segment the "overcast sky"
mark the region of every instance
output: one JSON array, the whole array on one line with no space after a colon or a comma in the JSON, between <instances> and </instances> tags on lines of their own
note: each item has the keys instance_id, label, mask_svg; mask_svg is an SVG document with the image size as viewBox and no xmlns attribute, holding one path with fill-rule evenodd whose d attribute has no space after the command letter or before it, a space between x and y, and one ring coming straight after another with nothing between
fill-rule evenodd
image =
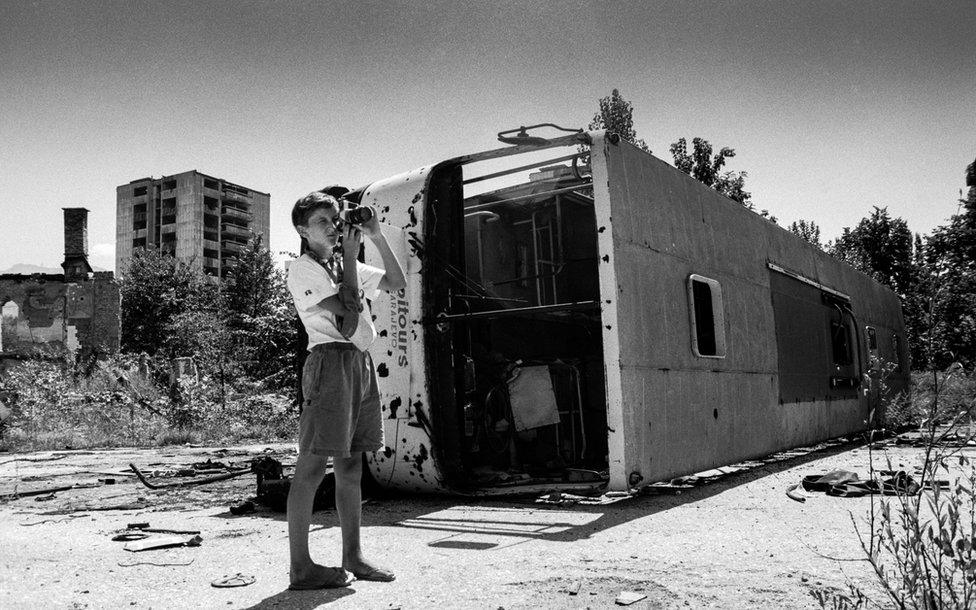
<instances>
[{"instance_id":1,"label":"overcast sky","mask_svg":"<svg viewBox=\"0 0 976 610\"><path fill-rule=\"evenodd\" d=\"M748 173L746 187L758 207L769 209L783 225L800 218L816 221L829 240L880 205L906 220L913 231L926 233L955 213L966 166L976 158L976 1L862 1L566 2L464 1L236 2L0 2L0 271L18 262L57 267L63 258L62 207L87 206L92 263L114 269L115 186L140 178L196 170L271 193L272 250L297 249L288 211L297 197L333 182L356 186L457 155L496 148L495 132L525 124L547 122L585 128L602 97L615 87L633 104L636 130L658 157L670 162L669 143L698 136L738 152L727 168Z\"/></svg>"}]
</instances>

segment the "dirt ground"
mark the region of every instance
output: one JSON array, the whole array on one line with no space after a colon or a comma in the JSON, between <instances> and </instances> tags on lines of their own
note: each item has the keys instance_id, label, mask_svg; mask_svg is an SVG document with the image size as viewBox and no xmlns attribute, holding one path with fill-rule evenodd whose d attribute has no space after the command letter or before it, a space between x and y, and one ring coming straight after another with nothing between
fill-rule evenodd
<instances>
[{"instance_id":1,"label":"dirt ground","mask_svg":"<svg viewBox=\"0 0 976 610\"><path fill-rule=\"evenodd\" d=\"M850 581L882 601L853 529L852 518L864 526L871 500L811 494L803 504L788 498L784 490L805 475L843 468L868 475L868 450L862 445L830 445L777 456L696 485L636 496L607 505L546 505L530 499L475 500L453 497L400 496L371 500L364 505L364 545L368 555L398 574L395 583L354 582L349 588L306 592L287 591L287 530L284 515L264 508L243 516L232 515L228 508L255 494L254 474L183 490L151 490L124 473L130 462L158 474L207 459L241 465L264 452L290 464L295 458L293 445L0 454L0 495L81 483L93 484L53 494L0 501L0 607L9 608L434 608L606 608L626 590L647 596L632 608L819 608L811 590L846 589ZM134 522L147 522L153 527L201 531L201 546L130 552L111 538ZM314 514L311 539L314 557L327 565L338 563L340 536L334 510ZM921 449L892 447L887 452L895 466L911 471L920 463ZM240 588L214 588L211 581L239 573L256 577L254 583ZM111 476L117 484L98 482Z\"/></svg>"}]
</instances>

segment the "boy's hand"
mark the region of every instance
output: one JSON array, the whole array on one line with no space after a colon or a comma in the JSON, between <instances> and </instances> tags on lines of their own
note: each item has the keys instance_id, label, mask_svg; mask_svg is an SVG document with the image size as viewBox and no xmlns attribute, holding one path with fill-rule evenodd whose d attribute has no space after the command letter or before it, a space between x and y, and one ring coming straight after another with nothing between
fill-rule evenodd
<instances>
[{"instance_id":1,"label":"boy's hand","mask_svg":"<svg viewBox=\"0 0 976 610\"><path fill-rule=\"evenodd\" d=\"M371 239L374 239L382 235L376 210L370 206L365 206L370 208L373 212L372 216L369 221L365 222L361 226L364 234Z\"/></svg>"},{"instance_id":2,"label":"boy's hand","mask_svg":"<svg viewBox=\"0 0 976 610\"><path fill-rule=\"evenodd\" d=\"M362 237L362 233L357 226L350 223L345 223L343 230L342 248L344 256L351 256L354 258L358 256Z\"/></svg>"}]
</instances>

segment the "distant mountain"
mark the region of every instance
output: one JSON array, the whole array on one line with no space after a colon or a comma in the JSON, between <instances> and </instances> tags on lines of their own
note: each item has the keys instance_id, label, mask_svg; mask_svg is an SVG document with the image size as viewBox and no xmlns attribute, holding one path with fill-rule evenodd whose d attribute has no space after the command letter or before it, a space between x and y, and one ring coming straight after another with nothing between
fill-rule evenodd
<instances>
[{"instance_id":1,"label":"distant mountain","mask_svg":"<svg viewBox=\"0 0 976 610\"><path fill-rule=\"evenodd\" d=\"M18 263L5 270L0 270L0 274L20 274L24 275L35 274L63 274L63 269L59 267L44 267L32 264ZM96 266L92 266L94 271L104 271L104 269Z\"/></svg>"},{"instance_id":2,"label":"distant mountain","mask_svg":"<svg viewBox=\"0 0 976 610\"><path fill-rule=\"evenodd\" d=\"M59 268L44 267L32 264L18 263L7 269L0 271L0 274L33 274L37 273L42 274L58 274L63 273L63 269Z\"/></svg>"}]
</instances>

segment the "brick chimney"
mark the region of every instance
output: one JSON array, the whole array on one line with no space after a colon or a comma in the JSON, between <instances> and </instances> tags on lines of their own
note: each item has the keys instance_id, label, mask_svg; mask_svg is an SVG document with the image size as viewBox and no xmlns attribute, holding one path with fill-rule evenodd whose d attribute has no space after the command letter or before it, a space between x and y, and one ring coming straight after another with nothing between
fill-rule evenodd
<instances>
[{"instance_id":1,"label":"brick chimney","mask_svg":"<svg viewBox=\"0 0 976 610\"><path fill-rule=\"evenodd\" d=\"M63 208L64 216L65 261L61 264L65 274L65 281L70 282L88 279L88 274L93 271L88 261L87 208Z\"/></svg>"}]
</instances>

